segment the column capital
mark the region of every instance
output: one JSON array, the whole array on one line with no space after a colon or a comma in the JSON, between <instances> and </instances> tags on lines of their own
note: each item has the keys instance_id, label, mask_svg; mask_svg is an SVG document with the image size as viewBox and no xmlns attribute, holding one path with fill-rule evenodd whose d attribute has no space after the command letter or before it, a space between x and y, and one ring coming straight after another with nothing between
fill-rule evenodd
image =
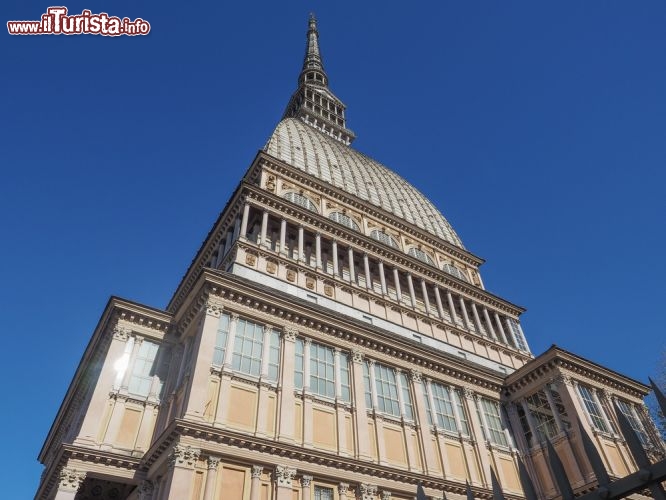
<instances>
[{"instance_id":1,"label":"column capital","mask_svg":"<svg viewBox=\"0 0 666 500\"><path fill-rule=\"evenodd\" d=\"M298 334L298 330L297 328L293 326L288 325L283 327L283 333L285 341L291 342L295 342L296 336Z\"/></svg>"},{"instance_id":2,"label":"column capital","mask_svg":"<svg viewBox=\"0 0 666 500\"><path fill-rule=\"evenodd\" d=\"M207 466L208 470L216 470L221 460L221 458L216 456L209 456L207 459Z\"/></svg>"},{"instance_id":3,"label":"column capital","mask_svg":"<svg viewBox=\"0 0 666 500\"><path fill-rule=\"evenodd\" d=\"M311 487L310 486L313 479L313 476L309 475L302 475L301 478L301 486L305 488Z\"/></svg>"},{"instance_id":4,"label":"column capital","mask_svg":"<svg viewBox=\"0 0 666 500\"><path fill-rule=\"evenodd\" d=\"M553 381L556 385L561 386L565 385L568 386L572 386L574 385L574 381L570 376L566 374L560 373L558 376L553 379Z\"/></svg>"},{"instance_id":5,"label":"column capital","mask_svg":"<svg viewBox=\"0 0 666 500\"><path fill-rule=\"evenodd\" d=\"M349 485L350 484L341 482L338 486L338 493L341 495L345 495L348 493L349 489Z\"/></svg>"},{"instance_id":6,"label":"column capital","mask_svg":"<svg viewBox=\"0 0 666 500\"><path fill-rule=\"evenodd\" d=\"M194 468L195 465L200 455L200 451L199 449L188 446L177 444L173 449L169 457L169 465L172 467L176 466L186 468Z\"/></svg>"},{"instance_id":7,"label":"column capital","mask_svg":"<svg viewBox=\"0 0 666 500\"><path fill-rule=\"evenodd\" d=\"M206 306L206 314L213 317L219 318L224 308L222 304L221 300L215 297L209 296L206 301L205 308Z\"/></svg>"},{"instance_id":8,"label":"column capital","mask_svg":"<svg viewBox=\"0 0 666 500\"><path fill-rule=\"evenodd\" d=\"M358 487L358 494L361 498L361 500L374 500L377 493L377 486L365 483L361 483Z\"/></svg>"},{"instance_id":9,"label":"column capital","mask_svg":"<svg viewBox=\"0 0 666 500\"><path fill-rule=\"evenodd\" d=\"M305 346L311 346L312 342L312 339L309 337L305 337L303 340Z\"/></svg>"},{"instance_id":10,"label":"column capital","mask_svg":"<svg viewBox=\"0 0 666 500\"><path fill-rule=\"evenodd\" d=\"M381 500L391 500L391 492L387 491L382 491L381 494Z\"/></svg>"},{"instance_id":11,"label":"column capital","mask_svg":"<svg viewBox=\"0 0 666 500\"><path fill-rule=\"evenodd\" d=\"M476 398L478 395L475 391L468 387L463 387L463 396L467 399L471 400Z\"/></svg>"},{"instance_id":12,"label":"column capital","mask_svg":"<svg viewBox=\"0 0 666 500\"><path fill-rule=\"evenodd\" d=\"M63 467L60 471L59 476L59 490L69 491L74 492L78 491L80 486L86 478L86 472L80 471L76 469L67 467Z\"/></svg>"},{"instance_id":13,"label":"column capital","mask_svg":"<svg viewBox=\"0 0 666 500\"><path fill-rule=\"evenodd\" d=\"M253 465L251 469L251 477L252 479L256 479L260 478L262 473L263 473L263 466L259 465Z\"/></svg>"},{"instance_id":14,"label":"column capital","mask_svg":"<svg viewBox=\"0 0 666 500\"><path fill-rule=\"evenodd\" d=\"M278 487L287 487L291 488L293 479L297 472L298 471L294 468L278 465L275 470L274 475L275 481Z\"/></svg>"},{"instance_id":15,"label":"column capital","mask_svg":"<svg viewBox=\"0 0 666 500\"><path fill-rule=\"evenodd\" d=\"M113 329L113 339L125 342L128 340L131 333L131 329L117 324Z\"/></svg>"},{"instance_id":16,"label":"column capital","mask_svg":"<svg viewBox=\"0 0 666 500\"><path fill-rule=\"evenodd\" d=\"M410 369L410 375L413 382L418 383L422 383L423 381L423 373L415 369Z\"/></svg>"},{"instance_id":17,"label":"column capital","mask_svg":"<svg viewBox=\"0 0 666 500\"><path fill-rule=\"evenodd\" d=\"M364 356L363 352L359 350L355 349L354 348L351 352L352 356L352 361L358 363L359 363L363 362Z\"/></svg>"}]
</instances>

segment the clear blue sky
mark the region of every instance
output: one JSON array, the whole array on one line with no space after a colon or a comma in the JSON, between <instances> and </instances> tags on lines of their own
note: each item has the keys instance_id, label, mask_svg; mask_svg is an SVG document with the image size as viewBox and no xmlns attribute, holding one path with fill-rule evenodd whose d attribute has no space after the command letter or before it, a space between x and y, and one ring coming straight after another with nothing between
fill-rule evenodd
<instances>
[{"instance_id":1,"label":"clear blue sky","mask_svg":"<svg viewBox=\"0 0 666 500\"><path fill-rule=\"evenodd\" d=\"M308 11L318 14L324 63L334 91L348 106L348 124L359 136L354 146L397 171L428 195L451 222L470 250L488 261L481 269L488 289L528 309L522 320L533 351L539 354L553 343L643 381L655 370L664 342L666 131L666 4L660 1L466 2L210 2L186 3L116 0L66 3L71 12L92 11L149 20L153 31L146 37L45 36L23 37L1 34L0 221L3 231L0 262L5 401L0 419L6 436L0 467L13 475L3 488L5 498L32 498L42 469L35 459L84 349L110 294L163 308L210 227L258 149L265 143L295 87L303 56ZM3 0L1 20L38 19L50 3Z\"/></svg>"}]
</instances>

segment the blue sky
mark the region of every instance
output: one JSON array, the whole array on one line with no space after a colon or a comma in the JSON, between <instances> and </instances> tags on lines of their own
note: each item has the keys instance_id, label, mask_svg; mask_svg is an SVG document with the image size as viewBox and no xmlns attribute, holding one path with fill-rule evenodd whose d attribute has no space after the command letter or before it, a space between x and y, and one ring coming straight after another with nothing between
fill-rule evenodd
<instances>
[{"instance_id":1,"label":"blue sky","mask_svg":"<svg viewBox=\"0 0 666 500\"><path fill-rule=\"evenodd\" d=\"M666 4L657 1L519 2L234 2L185 3L116 0L66 3L72 13L85 9L150 21L153 31L146 37L47 36L23 37L1 34L0 221L4 233L0 264L6 405L0 421L6 431L2 468L13 472L6 498L31 498L42 470L35 458L106 301L111 294L163 308L215 219L258 149L265 143L295 87L302 60L308 11L318 14L323 60L334 91L348 105L348 124L358 135L355 147L397 171L430 197L450 221L470 251L488 260L481 270L487 289L529 309L522 319L532 350L538 354L554 343L642 381L655 372L664 344L663 291L666 202L664 196L666 148ZM2 20L39 19L50 3L4 0L0 9Z\"/></svg>"}]
</instances>

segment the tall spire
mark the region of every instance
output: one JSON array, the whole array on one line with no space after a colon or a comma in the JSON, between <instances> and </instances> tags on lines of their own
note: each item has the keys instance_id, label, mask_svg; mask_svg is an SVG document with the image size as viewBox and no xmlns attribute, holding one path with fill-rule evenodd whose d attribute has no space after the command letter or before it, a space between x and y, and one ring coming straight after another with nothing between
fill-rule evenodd
<instances>
[{"instance_id":1,"label":"tall spire","mask_svg":"<svg viewBox=\"0 0 666 500\"><path fill-rule=\"evenodd\" d=\"M310 14L306 39L306 47L302 71L299 76L297 90L292 96L282 118L297 118L320 131L348 145L355 139L354 133L346 128L345 115L346 106L334 95L328 87L328 76L324 70L319 47L319 34L314 14Z\"/></svg>"}]
</instances>

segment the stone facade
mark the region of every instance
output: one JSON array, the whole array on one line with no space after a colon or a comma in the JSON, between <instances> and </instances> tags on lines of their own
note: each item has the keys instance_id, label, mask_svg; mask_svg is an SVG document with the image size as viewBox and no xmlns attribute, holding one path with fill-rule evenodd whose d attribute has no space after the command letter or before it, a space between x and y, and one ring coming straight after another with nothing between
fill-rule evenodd
<instances>
[{"instance_id":1,"label":"stone facade","mask_svg":"<svg viewBox=\"0 0 666 500\"><path fill-rule=\"evenodd\" d=\"M215 224L164 311L113 297L94 333L38 459L46 466L36 499L115 498L163 500L266 499L413 499L419 480L431 497L463 498L467 481L479 498L490 498L492 468L509 498L521 498L516 458L523 455L534 482L545 497L557 496L544 456L544 439L552 440L577 491L589 490L594 480L581 448L576 421L593 436L611 474L621 476L636 469L618 432L612 407L617 403L630 415L649 452L658 455L664 451L642 406L647 386L555 347L535 358L530 351L520 325L521 308L485 290L478 268L484 261L466 250L446 220L426 198L387 168L351 149L354 134L346 127L343 104L330 91L319 53L316 23L310 19L305 62L298 89L265 149L260 151Z\"/></svg>"}]
</instances>

